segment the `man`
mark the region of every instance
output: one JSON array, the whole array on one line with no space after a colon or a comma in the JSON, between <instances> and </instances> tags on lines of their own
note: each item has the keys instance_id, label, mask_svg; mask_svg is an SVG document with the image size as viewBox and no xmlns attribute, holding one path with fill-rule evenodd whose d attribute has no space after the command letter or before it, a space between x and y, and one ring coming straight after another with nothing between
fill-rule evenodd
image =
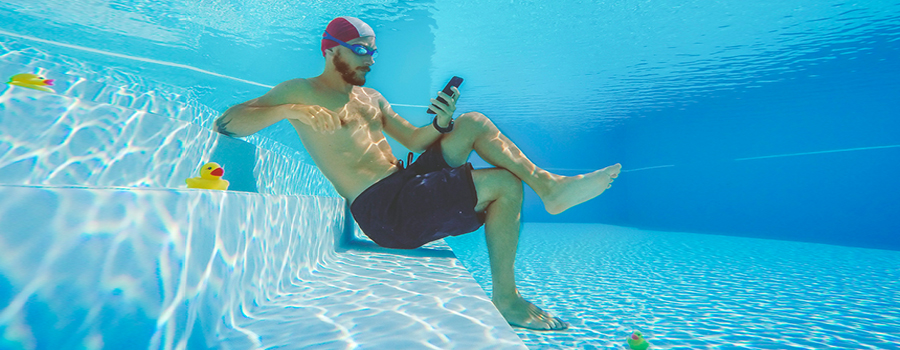
<instances>
[{"instance_id":1,"label":"man","mask_svg":"<svg viewBox=\"0 0 900 350\"><path fill-rule=\"evenodd\" d=\"M544 330L567 329L568 324L523 299L516 290L513 267L519 233L524 181L540 196L548 213L557 214L601 194L619 174L622 165L616 164L591 173L572 177L555 175L537 167L485 116L476 112L462 114L454 122L453 115L460 92L453 87L453 95L438 93L447 103L431 99L436 116L432 124L417 128L394 112L383 96L373 89L363 87L377 51L374 32L367 24L354 17L338 17L328 24L320 47L327 63L322 74L313 78L289 80L278 85L263 96L229 108L216 122L217 131L230 136L247 136L281 120L288 120L296 129L303 144L319 168L351 206L351 213L365 234L383 247L411 249L447 236L472 232L484 224L493 282L492 302L512 326ZM393 156L384 132L414 152L424 152L415 162L405 166ZM473 150L496 168L473 170L467 159Z\"/></svg>"}]
</instances>

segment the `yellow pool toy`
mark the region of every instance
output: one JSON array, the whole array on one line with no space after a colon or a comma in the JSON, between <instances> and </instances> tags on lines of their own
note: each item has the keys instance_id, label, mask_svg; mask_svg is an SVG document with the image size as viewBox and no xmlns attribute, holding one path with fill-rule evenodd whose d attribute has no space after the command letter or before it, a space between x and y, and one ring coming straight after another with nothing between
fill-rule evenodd
<instances>
[{"instance_id":1,"label":"yellow pool toy","mask_svg":"<svg viewBox=\"0 0 900 350\"><path fill-rule=\"evenodd\" d=\"M186 179L187 188L211 189L216 190L227 190L230 182L221 178L224 173L224 170L218 163L210 162L203 165L200 170L200 177L197 177Z\"/></svg>"},{"instance_id":2,"label":"yellow pool toy","mask_svg":"<svg viewBox=\"0 0 900 350\"><path fill-rule=\"evenodd\" d=\"M42 91L47 92L54 93L55 91L48 87L53 85L53 79L46 79L43 77L34 74L26 73L18 74L11 77L9 82L6 82L9 84Z\"/></svg>"},{"instance_id":3,"label":"yellow pool toy","mask_svg":"<svg viewBox=\"0 0 900 350\"><path fill-rule=\"evenodd\" d=\"M647 350L650 345L642 336L641 332L635 330L632 335L626 340L631 350Z\"/></svg>"}]
</instances>

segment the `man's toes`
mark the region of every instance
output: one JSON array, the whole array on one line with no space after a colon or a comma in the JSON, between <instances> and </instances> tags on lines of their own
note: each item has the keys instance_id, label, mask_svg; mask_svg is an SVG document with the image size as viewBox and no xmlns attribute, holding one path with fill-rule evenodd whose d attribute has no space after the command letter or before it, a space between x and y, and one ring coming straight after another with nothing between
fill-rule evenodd
<instances>
[{"instance_id":1,"label":"man's toes","mask_svg":"<svg viewBox=\"0 0 900 350\"><path fill-rule=\"evenodd\" d=\"M536 330L550 330L551 325L547 323L536 318L530 318L521 323L517 322L508 322L513 326L527 329Z\"/></svg>"},{"instance_id":2,"label":"man's toes","mask_svg":"<svg viewBox=\"0 0 900 350\"><path fill-rule=\"evenodd\" d=\"M542 311L537 317L533 317L528 321L534 325L541 324L543 327L537 327L533 329L556 330L563 330L568 328L569 324L563 321L559 318L551 315Z\"/></svg>"},{"instance_id":3,"label":"man's toes","mask_svg":"<svg viewBox=\"0 0 900 350\"><path fill-rule=\"evenodd\" d=\"M551 317L551 318L543 320L541 327L535 327L531 329L534 329L546 330L551 331L564 330L568 328L569 324L556 317Z\"/></svg>"}]
</instances>

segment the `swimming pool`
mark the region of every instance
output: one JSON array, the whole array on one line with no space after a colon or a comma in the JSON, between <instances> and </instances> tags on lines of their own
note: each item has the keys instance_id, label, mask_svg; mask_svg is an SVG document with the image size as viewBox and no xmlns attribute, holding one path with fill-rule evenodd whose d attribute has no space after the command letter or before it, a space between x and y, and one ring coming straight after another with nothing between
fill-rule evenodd
<instances>
[{"instance_id":1,"label":"swimming pool","mask_svg":"<svg viewBox=\"0 0 900 350\"><path fill-rule=\"evenodd\" d=\"M571 332L547 334L517 331L530 348L622 348L629 331L639 328L658 348L896 348L898 320L896 251L900 249L900 185L893 176L900 166L900 4L878 1L651 2L421 1L260 2L2 1L0 7L5 22L0 29L3 79L23 71L57 78L56 98L7 86L3 92L0 179L5 191L3 216L5 232L46 232L45 241L5 239L5 284L47 290L53 282L28 283L29 273L13 278L8 271L29 267L11 247L52 245L73 217L38 230L8 220L38 215L15 210L10 198L26 198L52 206L64 219L83 209L100 216L88 228L108 232L131 213L179 213L179 202L202 203L203 195L170 193L207 156L226 154L236 189L275 197L224 196L215 200L259 213L278 208L320 207L313 216L279 218L284 228L304 222L309 231L322 231L311 251L293 240L278 256L263 249L247 257L336 266L364 266L369 254L360 249L340 253L320 239L344 230L342 208L333 190L311 164L293 130L281 123L239 143L206 132L213 117L230 105L255 97L284 79L317 75L322 67L316 39L327 20L340 15L358 16L374 26L381 55L368 80L414 125L429 122L422 107L452 74L465 77L458 111L479 110L493 119L538 165L568 176L619 162L626 167L611 191L556 217L546 214L533 192L526 190L518 275L524 293L574 324ZM133 317L134 328L160 335L146 344L193 345L253 336L207 332L202 342L174 329L221 314L227 302L187 303L171 315L195 315L161 322L148 317ZM149 290L146 278L120 277L103 294L84 299L90 316L156 297L130 297L128 290ZM489 292L480 232L447 241L478 283ZM27 330L35 324L6 306L0 319L19 344L35 344L40 335ZM272 298L255 327L287 318L275 311L316 308ZM354 330L325 327L319 347L352 347ZM117 328L61 327L91 347L103 347L101 334ZM445 347L462 338L442 337L413 312L411 329L436 336L430 346ZM409 258L427 267L447 266L455 272L434 280L463 281L456 266L438 257ZM163 232L190 222L216 232L195 215L151 225ZM348 269L299 267L296 274L308 279ZM103 252L106 235L70 237ZM231 257L233 250L214 240L199 245ZM110 215L91 207L96 198L116 203ZM145 261L132 272L113 276L146 276L153 263ZM514 347L515 342L496 332L486 337ZM484 294L465 292L477 311ZM353 316L325 313L306 315L318 320ZM405 158L406 149L392 142L396 157ZM392 308L361 317L390 315ZM372 309L377 298L357 303ZM340 260L362 255L362 263ZM167 279L163 290L183 279ZM124 243L140 236L119 236ZM272 335L264 341L288 341Z\"/></svg>"}]
</instances>

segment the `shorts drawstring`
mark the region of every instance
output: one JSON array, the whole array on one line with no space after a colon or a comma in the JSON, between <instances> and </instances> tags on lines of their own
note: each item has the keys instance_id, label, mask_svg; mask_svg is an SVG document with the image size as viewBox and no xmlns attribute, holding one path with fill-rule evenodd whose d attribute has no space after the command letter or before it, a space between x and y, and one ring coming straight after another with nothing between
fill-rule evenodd
<instances>
[{"instance_id":1,"label":"shorts drawstring","mask_svg":"<svg viewBox=\"0 0 900 350\"><path fill-rule=\"evenodd\" d=\"M406 166L411 165L413 161L413 152L409 152L408 155L407 159ZM406 168L404 165L404 164L403 160L398 160L398 165L401 169L405 170Z\"/></svg>"}]
</instances>

